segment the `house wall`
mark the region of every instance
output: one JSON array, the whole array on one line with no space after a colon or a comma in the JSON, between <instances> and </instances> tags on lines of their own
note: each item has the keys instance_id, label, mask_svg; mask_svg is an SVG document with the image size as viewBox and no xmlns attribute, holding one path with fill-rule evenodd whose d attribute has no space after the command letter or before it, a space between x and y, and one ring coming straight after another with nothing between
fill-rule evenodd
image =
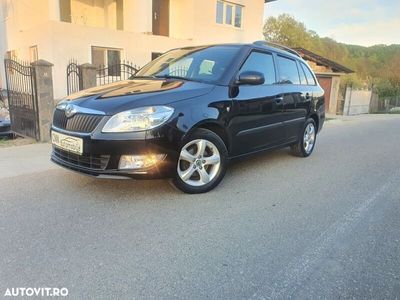
<instances>
[{"instance_id":1,"label":"house wall","mask_svg":"<svg viewBox=\"0 0 400 300\"><path fill-rule=\"evenodd\" d=\"M54 70L53 75L55 84L54 91L55 98L58 99L66 95L66 77L65 72L68 62L72 57L80 63L92 62L91 53L91 47L96 46L122 49L122 59L126 59L142 67L151 60L151 52L165 52L173 48L186 46L191 43L186 40L157 36L134 32L117 31L110 29L90 27L74 24L51 21L48 26L51 30L50 34L53 36L61 36L66 32L70 33L68 39L52 39L50 48L54 50L42 54L41 58L49 61L54 64ZM43 47L39 44L39 50Z\"/></svg>"},{"instance_id":2,"label":"house wall","mask_svg":"<svg viewBox=\"0 0 400 300\"><path fill-rule=\"evenodd\" d=\"M2 6L3 16L3 30L2 35L4 39L4 49L1 54L3 58L6 51L15 50L19 58L26 60L29 60L29 47L36 45L39 43L44 44L41 50L47 52L52 36L43 35L49 30L41 26L47 22L49 18L49 9L48 0L34 0L36 1L23 0L17 1L3 0ZM33 28L42 28L37 33Z\"/></svg>"},{"instance_id":3,"label":"house wall","mask_svg":"<svg viewBox=\"0 0 400 300\"><path fill-rule=\"evenodd\" d=\"M316 65L318 64L313 61L306 60L307 62L314 72L321 73L333 73L333 70L331 68L324 66Z\"/></svg>"},{"instance_id":4,"label":"house wall","mask_svg":"<svg viewBox=\"0 0 400 300\"><path fill-rule=\"evenodd\" d=\"M124 0L123 2L124 18L123 16L124 26L124 31L142 33L146 33L150 34L152 31L152 1L134 0Z\"/></svg>"},{"instance_id":5,"label":"house wall","mask_svg":"<svg viewBox=\"0 0 400 300\"><path fill-rule=\"evenodd\" d=\"M263 39L262 32L263 22L264 0L241 0L231 1L229 2L239 4L244 6L242 24L242 28L234 28L236 27L216 23L216 1L212 0L194 1L194 24L193 39L196 44L218 43L231 42L252 42Z\"/></svg>"},{"instance_id":6,"label":"house wall","mask_svg":"<svg viewBox=\"0 0 400 300\"><path fill-rule=\"evenodd\" d=\"M338 109L338 105L340 88L340 80L341 80L340 76L334 76L333 75L332 80L331 100L330 103L329 112L333 114L336 114Z\"/></svg>"},{"instance_id":7,"label":"house wall","mask_svg":"<svg viewBox=\"0 0 400 300\"><path fill-rule=\"evenodd\" d=\"M81 25L96 27L102 27L106 28L117 29L117 6L115 0L71 0L71 23Z\"/></svg>"},{"instance_id":8,"label":"house wall","mask_svg":"<svg viewBox=\"0 0 400 300\"><path fill-rule=\"evenodd\" d=\"M66 95L66 77L65 70L69 60L73 58L80 63L91 62L91 47L95 46L122 49L122 59L127 59L140 66L150 61L152 52L165 52L173 48L204 44L231 42L251 42L262 38L264 0L234 0L230 1L244 6L242 28L237 28L216 23L216 0L170 0L170 37L156 36L152 35L152 0L123 0L123 31L115 29L117 25L116 14L116 0L73 0L71 6L71 23L60 22L60 5L58 0L0 0L6 3L9 11L8 16L2 24L4 28L3 35L0 27L0 38L4 39L2 54L7 50L17 50L19 59L29 60L29 46L38 46L38 57L54 64L54 81L55 87L54 96L58 99Z\"/></svg>"},{"instance_id":9,"label":"house wall","mask_svg":"<svg viewBox=\"0 0 400 300\"><path fill-rule=\"evenodd\" d=\"M195 3L199 1L191 0L170 0L170 36L174 38L185 39L189 39L193 40L195 27L194 28L195 21L196 9Z\"/></svg>"},{"instance_id":10,"label":"house wall","mask_svg":"<svg viewBox=\"0 0 400 300\"><path fill-rule=\"evenodd\" d=\"M4 34L5 32L5 24L3 10L3 4L0 0L0 52L1 56L0 57L4 57L3 56L6 51L6 35ZM3 67L0 67L0 88L6 88L5 76Z\"/></svg>"}]
</instances>

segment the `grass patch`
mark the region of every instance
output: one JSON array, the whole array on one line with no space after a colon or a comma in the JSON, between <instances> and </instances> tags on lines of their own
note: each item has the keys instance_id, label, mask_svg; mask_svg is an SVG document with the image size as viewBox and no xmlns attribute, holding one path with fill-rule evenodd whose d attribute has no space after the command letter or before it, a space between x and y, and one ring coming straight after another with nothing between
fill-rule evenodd
<instances>
[{"instance_id":1,"label":"grass patch","mask_svg":"<svg viewBox=\"0 0 400 300\"><path fill-rule=\"evenodd\" d=\"M400 111L394 111L390 112L375 112L370 114L382 114L380 115L389 114L391 115L396 114L400 114Z\"/></svg>"},{"instance_id":2,"label":"grass patch","mask_svg":"<svg viewBox=\"0 0 400 300\"><path fill-rule=\"evenodd\" d=\"M4 148L18 146L27 145L32 144L37 142L33 139L29 138L18 137L15 139L11 139L3 137L0 137L0 148Z\"/></svg>"}]
</instances>

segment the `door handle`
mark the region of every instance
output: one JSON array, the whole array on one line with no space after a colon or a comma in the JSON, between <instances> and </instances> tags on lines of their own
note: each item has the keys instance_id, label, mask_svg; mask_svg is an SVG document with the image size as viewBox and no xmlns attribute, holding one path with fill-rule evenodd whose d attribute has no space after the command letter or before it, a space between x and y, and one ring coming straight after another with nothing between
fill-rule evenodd
<instances>
[{"instance_id":1,"label":"door handle","mask_svg":"<svg viewBox=\"0 0 400 300\"><path fill-rule=\"evenodd\" d=\"M274 99L277 104L281 103L283 100L283 96L278 96L280 97L277 97Z\"/></svg>"}]
</instances>

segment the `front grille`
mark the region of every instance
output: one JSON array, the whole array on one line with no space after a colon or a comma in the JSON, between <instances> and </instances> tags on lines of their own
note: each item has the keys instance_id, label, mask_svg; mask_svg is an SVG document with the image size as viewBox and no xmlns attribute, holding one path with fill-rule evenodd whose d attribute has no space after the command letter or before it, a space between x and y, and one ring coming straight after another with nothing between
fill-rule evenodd
<instances>
[{"instance_id":1,"label":"front grille","mask_svg":"<svg viewBox=\"0 0 400 300\"><path fill-rule=\"evenodd\" d=\"M110 157L109 155L79 155L66 151L57 148L53 148L53 155L57 158L71 165L79 167L83 167L88 169L97 170L105 170L108 164Z\"/></svg>"},{"instance_id":2,"label":"front grille","mask_svg":"<svg viewBox=\"0 0 400 300\"><path fill-rule=\"evenodd\" d=\"M11 130L10 125L3 125L1 121L0 122L0 132L7 132Z\"/></svg>"},{"instance_id":3,"label":"front grille","mask_svg":"<svg viewBox=\"0 0 400 300\"><path fill-rule=\"evenodd\" d=\"M93 131L97 126L100 122L104 116L99 115L85 114L77 114L68 119L65 115L65 112L62 110L56 109L54 113L53 120L53 125L58 128L74 132L89 133Z\"/></svg>"}]
</instances>

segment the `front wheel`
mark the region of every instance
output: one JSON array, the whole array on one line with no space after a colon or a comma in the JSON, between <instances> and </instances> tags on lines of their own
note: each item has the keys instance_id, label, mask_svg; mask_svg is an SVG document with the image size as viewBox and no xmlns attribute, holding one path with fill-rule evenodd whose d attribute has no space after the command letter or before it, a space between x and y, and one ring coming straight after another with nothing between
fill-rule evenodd
<instances>
[{"instance_id":1,"label":"front wheel","mask_svg":"<svg viewBox=\"0 0 400 300\"><path fill-rule=\"evenodd\" d=\"M177 164L176 177L173 182L176 187L186 193L195 194L208 192L217 186L223 178L226 172L228 151L223 141L218 135L211 131L204 129L198 129L186 139L180 153Z\"/></svg>"},{"instance_id":2,"label":"front wheel","mask_svg":"<svg viewBox=\"0 0 400 300\"><path fill-rule=\"evenodd\" d=\"M291 150L294 155L301 157L307 157L311 155L314 149L316 141L317 133L315 121L312 119L308 119L304 126L300 136L299 142L291 146Z\"/></svg>"}]
</instances>

